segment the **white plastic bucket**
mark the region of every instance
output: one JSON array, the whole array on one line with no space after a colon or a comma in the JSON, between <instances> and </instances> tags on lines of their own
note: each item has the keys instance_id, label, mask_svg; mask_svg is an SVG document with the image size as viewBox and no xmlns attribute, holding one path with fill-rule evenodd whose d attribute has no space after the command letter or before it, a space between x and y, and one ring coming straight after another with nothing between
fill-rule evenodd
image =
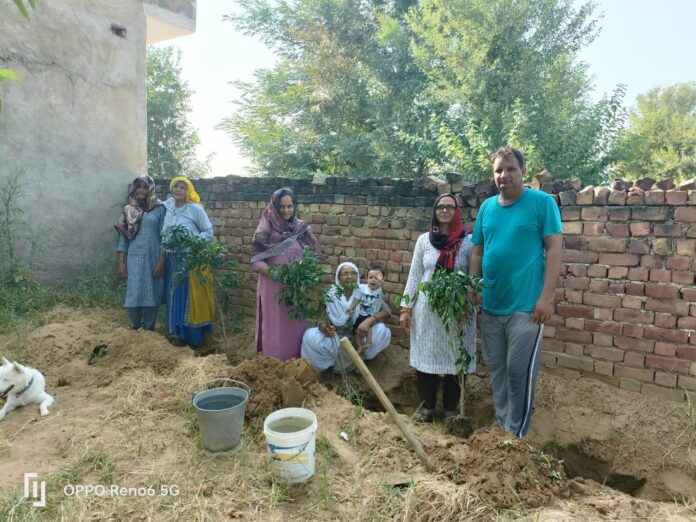
<instances>
[{"instance_id":1,"label":"white plastic bucket","mask_svg":"<svg viewBox=\"0 0 696 522\"><path fill-rule=\"evenodd\" d=\"M267 416L264 422L264 433L266 438L268 454L271 460L272 474L277 480L288 483L299 483L305 481L314 475L316 450L315 439L317 428L317 422L315 414L311 411L303 408L285 408L274 412Z\"/></svg>"}]
</instances>

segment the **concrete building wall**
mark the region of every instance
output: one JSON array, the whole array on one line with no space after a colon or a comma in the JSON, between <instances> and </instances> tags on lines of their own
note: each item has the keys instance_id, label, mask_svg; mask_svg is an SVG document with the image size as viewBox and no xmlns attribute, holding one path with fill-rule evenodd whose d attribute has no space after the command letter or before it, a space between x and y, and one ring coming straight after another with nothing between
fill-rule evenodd
<instances>
[{"instance_id":1,"label":"concrete building wall","mask_svg":"<svg viewBox=\"0 0 696 522\"><path fill-rule=\"evenodd\" d=\"M124 203L127 184L135 177L146 173L146 42L191 33L195 28L196 0L147 0L148 20L157 27L167 26L169 34L148 35L144 0L60 0L40 2L27 21L9 0L3 0L0 5L0 66L14 70L20 78L20 82L3 82L0 87L4 110L0 117L0 184L17 169L22 169L25 197L16 203L24 212L24 218L33 231L41 230L41 242L44 252L34 258L36 276L44 280L65 280L84 270L110 264L115 256L113 225Z\"/></svg>"}]
</instances>

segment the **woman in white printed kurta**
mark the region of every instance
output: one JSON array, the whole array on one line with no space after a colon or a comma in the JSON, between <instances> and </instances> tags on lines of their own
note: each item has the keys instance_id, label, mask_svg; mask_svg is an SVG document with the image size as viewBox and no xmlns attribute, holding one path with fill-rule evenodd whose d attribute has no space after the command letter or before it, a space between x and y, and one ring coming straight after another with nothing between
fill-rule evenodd
<instances>
[{"instance_id":1,"label":"woman in white printed kurta","mask_svg":"<svg viewBox=\"0 0 696 522\"><path fill-rule=\"evenodd\" d=\"M418 238L415 248L402 304L402 316L410 314L410 365L416 369L421 399L424 403L423 410L424 414L419 416L418 420L430 421L435 407L432 388L437 389L438 375L453 376L457 373L456 363L459 346L464 346L473 357L467 373L475 372L476 365L476 324L475 311L465 324L463 331L447 335L443 322L430 307L428 303L428 296L419 290L420 284L431 280L442 252L431 244L431 233L424 233ZM461 240L461 244L454 258L453 269L467 271L472 248L470 234L466 233ZM443 206L448 208L444 210L454 215L456 219L460 219L461 212L452 195L442 195L435 203L436 207ZM444 391L444 405L445 415L456 414L455 390L452 390L448 398L448 392ZM446 377L444 387L450 382L450 388L456 387L454 379ZM433 217L433 230L437 230L437 220Z\"/></svg>"}]
</instances>

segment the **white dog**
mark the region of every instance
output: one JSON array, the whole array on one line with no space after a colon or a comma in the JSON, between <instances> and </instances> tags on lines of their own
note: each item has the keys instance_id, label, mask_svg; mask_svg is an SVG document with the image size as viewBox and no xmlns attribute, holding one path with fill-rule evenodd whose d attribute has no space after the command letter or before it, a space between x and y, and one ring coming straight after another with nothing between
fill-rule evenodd
<instances>
[{"instance_id":1,"label":"white dog","mask_svg":"<svg viewBox=\"0 0 696 522\"><path fill-rule=\"evenodd\" d=\"M6 403L0 411L0 421L4 418L7 413L19 407L32 403L38 403L41 415L44 416L49 414L48 407L53 404L54 398L45 392L45 379L41 372L33 368L23 366L15 362L11 362L2 357L3 364L0 368L0 397L6 399Z\"/></svg>"}]
</instances>

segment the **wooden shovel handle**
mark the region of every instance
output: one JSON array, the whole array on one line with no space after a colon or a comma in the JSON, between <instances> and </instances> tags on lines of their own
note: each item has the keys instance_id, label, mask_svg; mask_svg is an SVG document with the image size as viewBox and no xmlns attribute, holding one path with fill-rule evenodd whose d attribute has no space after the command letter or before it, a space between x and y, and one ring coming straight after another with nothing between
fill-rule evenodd
<instances>
[{"instance_id":1,"label":"wooden shovel handle","mask_svg":"<svg viewBox=\"0 0 696 522\"><path fill-rule=\"evenodd\" d=\"M397 413L391 402L382 389L348 339L344 336L340 341L341 348L346 352L368 383L382 405L388 413L393 421L398 427L413 449L423 465L429 471L433 471L434 467L426 455L420 443L415 437Z\"/></svg>"}]
</instances>

